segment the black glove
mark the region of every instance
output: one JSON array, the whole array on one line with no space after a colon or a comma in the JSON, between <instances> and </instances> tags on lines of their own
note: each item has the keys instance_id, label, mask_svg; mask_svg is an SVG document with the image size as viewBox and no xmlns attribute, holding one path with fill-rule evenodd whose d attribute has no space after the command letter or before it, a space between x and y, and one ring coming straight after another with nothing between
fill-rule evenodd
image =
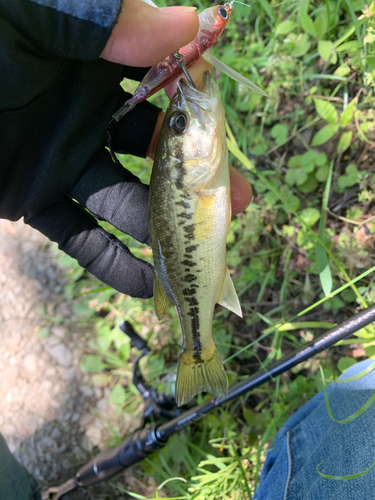
<instances>
[{"instance_id":1,"label":"black glove","mask_svg":"<svg viewBox=\"0 0 375 500\"><path fill-rule=\"evenodd\" d=\"M14 22L0 11L0 48L2 71L0 82L0 217L16 221L24 216L24 221L58 243L59 247L104 282L124 293L137 297L145 298L152 296L153 276L152 266L134 257L122 243L99 227L95 218L106 221L143 243L148 243L147 211L148 207L148 187L140 183L139 179L113 161L106 147L106 129L112 115L129 96L124 93L119 85L124 76L140 80L148 69L125 68L102 60L75 60L49 54L47 50L42 51L34 41L14 27ZM159 109L146 102L140 104L112 128L112 144L115 151L144 157L155 127ZM45 8L30 2L34 9Z\"/></svg>"}]
</instances>

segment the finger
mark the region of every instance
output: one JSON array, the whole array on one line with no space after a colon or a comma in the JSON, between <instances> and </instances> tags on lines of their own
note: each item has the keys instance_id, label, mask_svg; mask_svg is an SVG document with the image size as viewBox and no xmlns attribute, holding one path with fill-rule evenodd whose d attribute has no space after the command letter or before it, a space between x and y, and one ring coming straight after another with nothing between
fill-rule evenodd
<instances>
[{"instance_id":1,"label":"finger","mask_svg":"<svg viewBox=\"0 0 375 500\"><path fill-rule=\"evenodd\" d=\"M212 66L206 61L202 58L199 58L193 65L189 67L188 71L193 80L196 85L199 85L199 82L200 78L206 70L212 71ZM170 100L176 92L178 83L181 78L185 78L184 74L182 74L165 87L165 92Z\"/></svg>"},{"instance_id":2,"label":"finger","mask_svg":"<svg viewBox=\"0 0 375 500\"><path fill-rule=\"evenodd\" d=\"M199 27L199 21L194 7L168 7L160 9L151 6L139 0L126 0L123 4L123 10L101 55L106 60L120 64L134 66L150 66L160 61L170 54L192 41L196 35Z\"/></svg>"},{"instance_id":3,"label":"finger","mask_svg":"<svg viewBox=\"0 0 375 500\"><path fill-rule=\"evenodd\" d=\"M121 242L98 226L97 222L75 202L68 200L64 202L60 202L47 207L32 218L25 218L25 222L46 235L49 239L58 243L60 249L77 260L79 264L93 274L102 281L120 292L134 297L145 298L151 297L153 293L153 270L151 265L134 257L127 248Z\"/></svg>"},{"instance_id":4,"label":"finger","mask_svg":"<svg viewBox=\"0 0 375 500\"><path fill-rule=\"evenodd\" d=\"M245 210L252 200L253 196L252 188L250 184L246 178L232 166L230 164L230 174L231 196L231 202L232 214L235 215Z\"/></svg>"},{"instance_id":5,"label":"finger","mask_svg":"<svg viewBox=\"0 0 375 500\"><path fill-rule=\"evenodd\" d=\"M122 167L112 161L107 151L102 151L85 171L69 194L83 206L89 210L97 219L107 221L123 232L135 238L142 243L149 243L149 235L147 222L149 193L148 187L140 182L138 178Z\"/></svg>"}]
</instances>

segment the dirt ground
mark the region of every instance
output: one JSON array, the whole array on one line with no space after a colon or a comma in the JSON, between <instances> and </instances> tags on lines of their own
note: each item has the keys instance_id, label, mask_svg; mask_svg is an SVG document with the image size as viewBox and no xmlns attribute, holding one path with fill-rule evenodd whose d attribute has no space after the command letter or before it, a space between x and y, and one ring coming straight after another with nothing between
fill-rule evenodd
<instances>
[{"instance_id":1,"label":"dirt ground","mask_svg":"<svg viewBox=\"0 0 375 500\"><path fill-rule=\"evenodd\" d=\"M92 457L96 446L102 442L105 418L100 414L108 409L108 392L91 384L90 376L82 373L77 365L85 347L84 337L88 334L75 322L71 304L64 299L62 293L64 282L54 260L52 250L47 239L21 222L14 223L0 219L0 429L14 455L44 487L59 484L73 476L78 469ZM98 499L129 498L107 482L93 488L79 491L65 496L66 500L93 498ZM117 476L116 485L128 489L131 483L130 472ZM61 323L51 324L51 318L61 314Z\"/></svg>"}]
</instances>

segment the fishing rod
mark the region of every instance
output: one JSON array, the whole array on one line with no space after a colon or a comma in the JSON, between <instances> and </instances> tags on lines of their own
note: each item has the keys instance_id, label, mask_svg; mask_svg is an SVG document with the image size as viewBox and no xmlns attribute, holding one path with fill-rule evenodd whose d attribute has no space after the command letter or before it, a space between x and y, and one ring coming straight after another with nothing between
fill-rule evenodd
<instances>
[{"instance_id":1,"label":"fishing rod","mask_svg":"<svg viewBox=\"0 0 375 500\"><path fill-rule=\"evenodd\" d=\"M135 362L134 376L133 381L142 395L146 402L146 413L156 412L156 416L173 417L165 423L159 425L154 423L136 431L117 446L104 451L97 456L78 471L75 477L59 486L50 488L42 494L42 500L61 500L64 495L81 487L86 487L105 480L109 479L123 470L141 461L147 456L163 447L168 439L172 435L214 409L232 400L241 396L278 376L351 335L375 321L375 304L302 346L290 354L273 363L266 369L262 369L229 389L227 396L217 399L213 398L184 412L173 407L171 396L157 395L153 389L145 383L139 369L139 360L150 351L145 342L135 331L129 322L125 321L119 327L129 336L137 348L142 351Z\"/></svg>"}]
</instances>

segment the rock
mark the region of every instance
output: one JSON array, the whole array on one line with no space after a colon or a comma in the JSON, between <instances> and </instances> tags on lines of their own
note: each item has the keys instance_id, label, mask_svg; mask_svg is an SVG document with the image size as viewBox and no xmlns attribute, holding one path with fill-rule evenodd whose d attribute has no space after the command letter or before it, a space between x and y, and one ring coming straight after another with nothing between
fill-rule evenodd
<instances>
[{"instance_id":1,"label":"rock","mask_svg":"<svg viewBox=\"0 0 375 500\"><path fill-rule=\"evenodd\" d=\"M57 444L55 440L48 436L42 436L44 437L40 438L39 443L42 449L45 448L56 450L57 448Z\"/></svg>"},{"instance_id":2,"label":"rock","mask_svg":"<svg viewBox=\"0 0 375 500\"><path fill-rule=\"evenodd\" d=\"M96 419L89 427L86 432L86 434L88 437L91 443L95 446L99 445L102 435L102 423L98 420Z\"/></svg>"},{"instance_id":3,"label":"rock","mask_svg":"<svg viewBox=\"0 0 375 500\"><path fill-rule=\"evenodd\" d=\"M108 399L104 398L97 402L96 407L99 412L99 413L103 413L107 410L109 402Z\"/></svg>"},{"instance_id":4,"label":"rock","mask_svg":"<svg viewBox=\"0 0 375 500\"><path fill-rule=\"evenodd\" d=\"M81 429L85 430L94 419L94 416L90 413L86 413L82 415L79 421L79 425Z\"/></svg>"},{"instance_id":5,"label":"rock","mask_svg":"<svg viewBox=\"0 0 375 500\"><path fill-rule=\"evenodd\" d=\"M56 440L60 439L62 435L62 432L56 427L54 427L51 433L51 438L55 439Z\"/></svg>"},{"instance_id":6,"label":"rock","mask_svg":"<svg viewBox=\"0 0 375 500\"><path fill-rule=\"evenodd\" d=\"M61 365L67 367L67 368L71 366L71 360L72 356L70 350L62 343L55 340L57 338L49 337L43 340L43 345L47 352Z\"/></svg>"},{"instance_id":7,"label":"rock","mask_svg":"<svg viewBox=\"0 0 375 500\"><path fill-rule=\"evenodd\" d=\"M26 355L23 361L23 366L27 371L31 373L35 373L37 371L38 367L38 359L36 355L32 354L27 354L29 355Z\"/></svg>"},{"instance_id":8,"label":"rock","mask_svg":"<svg viewBox=\"0 0 375 500\"><path fill-rule=\"evenodd\" d=\"M16 432L16 427L11 424L4 424L1 428L1 432L5 435L14 435Z\"/></svg>"},{"instance_id":9,"label":"rock","mask_svg":"<svg viewBox=\"0 0 375 500\"><path fill-rule=\"evenodd\" d=\"M80 387L80 391L82 394L82 395L87 397L88 398L92 397L95 393L93 389L93 388L88 385L85 384Z\"/></svg>"},{"instance_id":10,"label":"rock","mask_svg":"<svg viewBox=\"0 0 375 500\"><path fill-rule=\"evenodd\" d=\"M66 329L62 327L57 325L53 325L50 330L52 335L54 335L59 338L62 339L64 338L66 333Z\"/></svg>"}]
</instances>

